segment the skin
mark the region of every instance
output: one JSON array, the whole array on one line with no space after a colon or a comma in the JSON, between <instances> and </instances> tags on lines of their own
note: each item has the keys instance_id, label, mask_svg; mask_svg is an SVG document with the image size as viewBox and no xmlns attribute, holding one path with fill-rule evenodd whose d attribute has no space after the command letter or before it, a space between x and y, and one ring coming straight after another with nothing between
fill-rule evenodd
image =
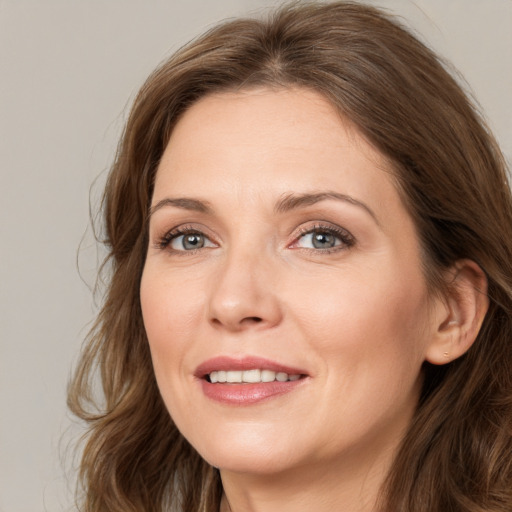
<instances>
[{"instance_id":1,"label":"skin","mask_svg":"<svg viewBox=\"0 0 512 512\"><path fill-rule=\"evenodd\" d=\"M388 162L318 94L302 89L278 90L263 89L211 95L195 103L176 125L157 171L153 201L149 246L140 289L143 315L158 384L168 410L181 432L207 461L220 469L225 491L222 509L237 511L371 511L391 460L417 406L424 360L437 357L448 345L446 331L459 327L452 302L430 297L421 266L419 245L415 227L398 194ZM307 376L292 391L251 405L222 404L206 397L194 372L199 364L215 356L257 356L305 370ZM284 198L325 192L341 194L352 199L328 198L276 212L276 205ZM185 250L177 227L205 235L203 248ZM317 234L333 229L336 245L331 249L313 247L310 232ZM191 198L209 206L204 212L194 203L169 204L166 199Z\"/></svg>"}]
</instances>

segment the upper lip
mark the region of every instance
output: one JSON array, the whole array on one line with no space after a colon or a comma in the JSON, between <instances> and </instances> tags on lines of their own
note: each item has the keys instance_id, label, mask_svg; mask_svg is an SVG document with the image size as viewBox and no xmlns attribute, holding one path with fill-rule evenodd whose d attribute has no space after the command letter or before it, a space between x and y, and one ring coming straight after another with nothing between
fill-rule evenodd
<instances>
[{"instance_id":1,"label":"upper lip","mask_svg":"<svg viewBox=\"0 0 512 512\"><path fill-rule=\"evenodd\" d=\"M195 370L194 375L199 378L203 378L207 375L214 371L230 371L241 371L254 369L271 370L271 371L287 373L289 375L305 375L308 373L304 370L299 368L286 365L265 358L254 356L247 356L236 358L229 356L219 356L207 360L200 364Z\"/></svg>"}]
</instances>

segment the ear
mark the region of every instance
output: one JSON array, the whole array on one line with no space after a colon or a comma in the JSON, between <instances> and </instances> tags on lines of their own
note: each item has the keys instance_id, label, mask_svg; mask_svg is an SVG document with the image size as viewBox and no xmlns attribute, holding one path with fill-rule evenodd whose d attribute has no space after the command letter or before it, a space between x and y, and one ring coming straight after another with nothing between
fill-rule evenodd
<instances>
[{"instance_id":1,"label":"ear","mask_svg":"<svg viewBox=\"0 0 512 512\"><path fill-rule=\"evenodd\" d=\"M436 299L434 317L436 331L426 351L425 358L428 362L438 365L449 363L462 355L471 347L477 336L483 322L489 303L487 292L487 279L485 273L474 261L465 259L458 261L448 273L448 283L446 296Z\"/></svg>"}]
</instances>

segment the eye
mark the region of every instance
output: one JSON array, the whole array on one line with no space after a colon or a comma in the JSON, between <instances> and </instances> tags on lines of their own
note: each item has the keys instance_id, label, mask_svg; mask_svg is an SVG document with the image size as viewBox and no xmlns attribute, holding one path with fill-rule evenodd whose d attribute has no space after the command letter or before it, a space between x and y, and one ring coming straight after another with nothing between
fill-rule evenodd
<instances>
[{"instance_id":1,"label":"eye","mask_svg":"<svg viewBox=\"0 0 512 512\"><path fill-rule=\"evenodd\" d=\"M335 247L341 245L340 239L333 234L325 231L316 230L309 233L302 235L299 239L297 243L299 247L319 249L330 249Z\"/></svg>"},{"instance_id":2,"label":"eye","mask_svg":"<svg viewBox=\"0 0 512 512\"><path fill-rule=\"evenodd\" d=\"M167 248L173 251L177 251L184 252L197 250L210 247L216 247L216 244L209 239L205 234L199 231L186 228L178 228L169 232L159 241L158 245L161 250Z\"/></svg>"},{"instance_id":3,"label":"eye","mask_svg":"<svg viewBox=\"0 0 512 512\"><path fill-rule=\"evenodd\" d=\"M207 246L209 241L205 235L201 233L188 233L176 237L171 240L170 247L175 250L183 250L187 251L192 250L199 249Z\"/></svg>"},{"instance_id":4,"label":"eye","mask_svg":"<svg viewBox=\"0 0 512 512\"><path fill-rule=\"evenodd\" d=\"M352 235L348 232L340 228L337 228L318 226L303 232L294 244L295 247L309 249L325 251L341 249L354 245L355 241Z\"/></svg>"}]
</instances>

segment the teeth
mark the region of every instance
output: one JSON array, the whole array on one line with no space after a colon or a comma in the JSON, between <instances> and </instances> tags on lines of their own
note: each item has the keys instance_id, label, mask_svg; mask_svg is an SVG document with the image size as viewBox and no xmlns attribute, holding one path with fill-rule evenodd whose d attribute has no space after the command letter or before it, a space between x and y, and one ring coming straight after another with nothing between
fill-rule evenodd
<instances>
[{"instance_id":1,"label":"teeth","mask_svg":"<svg viewBox=\"0 0 512 512\"><path fill-rule=\"evenodd\" d=\"M227 378L227 382L230 383L241 383L242 381L242 372L240 371L228 371L226 372Z\"/></svg>"},{"instance_id":2,"label":"teeth","mask_svg":"<svg viewBox=\"0 0 512 512\"><path fill-rule=\"evenodd\" d=\"M284 372L275 372L270 370L250 369L252 370L238 371L214 371L209 374L210 383L258 383L262 382L265 383L277 381L279 382L294 381L300 379L300 374L292 374L290 375Z\"/></svg>"},{"instance_id":3,"label":"teeth","mask_svg":"<svg viewBox=\"0 0 512 512\"><path fill-rule=\"evenodd\" d=\"M243 382L250 383L256 383L261 382L261 372L259 369L256 369L252 370L244 371L242 377Z\"/></svg>"},{"instance_id":4,"label":"teeth","mask_svg":"<svg viewBox=\"0 0 512 512\"><path fill-rule=\"evenodd\" d=\"M270 382L274 381L276 376L276 372L268 370L263 370L261 376L261 381L264 382Z\"/></svg>"}]
</instances>

